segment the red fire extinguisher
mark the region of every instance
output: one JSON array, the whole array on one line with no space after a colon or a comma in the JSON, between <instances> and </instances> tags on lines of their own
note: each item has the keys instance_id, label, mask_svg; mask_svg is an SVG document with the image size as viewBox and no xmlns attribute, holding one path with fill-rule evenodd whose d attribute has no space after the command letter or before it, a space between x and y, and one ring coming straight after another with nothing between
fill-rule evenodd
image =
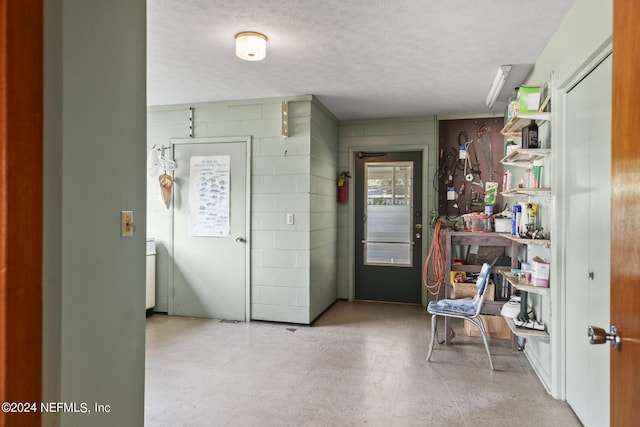
<instances>
[{"instance_id":1,"label":"red fire extinguisher","mask_svg":"<svg viewBox=\"0 0 640 427\"><path fill-rule=\"evenodd\" d=\"M337 185L338 187L337 197L338 203L347 203L348 201L349 182L348 180L350 177L349 172L344 171L340 174Z\"/></svg>"}]
</instances>

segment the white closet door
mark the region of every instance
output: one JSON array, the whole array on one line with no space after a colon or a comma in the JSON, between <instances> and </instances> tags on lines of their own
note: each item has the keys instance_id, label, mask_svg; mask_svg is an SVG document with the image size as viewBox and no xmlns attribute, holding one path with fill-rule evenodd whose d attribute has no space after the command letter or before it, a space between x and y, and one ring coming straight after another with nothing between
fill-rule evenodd
<instances>
[{"instance_id":1,"label":"white closet door","mask_svg":"<svg viewBox=\"0 0 640 427\"><path fill-rule=\"evenodd\" d=\"M566 341L566 381L567 401L585 426L607 426L609 422L609 346L592 346L588 343L587 330L590 325L608 325L610 316L610 221L611 192L610 188L611 166L611 57L609 57L568 93L567 100L567 152L568 162L566 172L568 199L568 214L566 256L566 318L567 322Z\"/></svg>"}]
</instances>

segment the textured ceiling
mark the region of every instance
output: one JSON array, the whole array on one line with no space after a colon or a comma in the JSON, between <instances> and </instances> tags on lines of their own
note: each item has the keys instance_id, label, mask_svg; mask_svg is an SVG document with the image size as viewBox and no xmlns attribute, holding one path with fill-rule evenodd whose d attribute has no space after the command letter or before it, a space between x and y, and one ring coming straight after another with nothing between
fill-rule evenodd
<instances>
[{"instance_id":1,"label":"textured ceiling","mask_svg":"<svg viewBox=\"0 0 640 427\"><path fill-rule=\"evenodd\" d=\"M417 116L436 114L470 114L491 112L484 102L499 65L507 64L534 64L575 0L289 0L147 0L148 28L148 106L313 94L341 120ZM266 59L259 62L246 62L235 57L234 36L241 31L263 32L269 39ZM497 103L492 110L501 111L506 104Z\"/></svg>"}]
</instances>

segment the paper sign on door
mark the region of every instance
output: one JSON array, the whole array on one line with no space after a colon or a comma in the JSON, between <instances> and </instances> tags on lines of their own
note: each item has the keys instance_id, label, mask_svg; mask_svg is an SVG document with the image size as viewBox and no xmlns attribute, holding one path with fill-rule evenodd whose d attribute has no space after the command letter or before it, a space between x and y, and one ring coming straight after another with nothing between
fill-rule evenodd
<instances>
[{"instance_id":1,"label":"paper sign on door","mask_svg":"<svg viewBox=\"0 0 640 427\"><path fill-rule=\"evenodd\" d=\"M195 156L190 158L190 185L189 216L189 229L191 236L226 236L230 235L229 216L230 161L230 156Z\"/></svg>"}]
</instances>

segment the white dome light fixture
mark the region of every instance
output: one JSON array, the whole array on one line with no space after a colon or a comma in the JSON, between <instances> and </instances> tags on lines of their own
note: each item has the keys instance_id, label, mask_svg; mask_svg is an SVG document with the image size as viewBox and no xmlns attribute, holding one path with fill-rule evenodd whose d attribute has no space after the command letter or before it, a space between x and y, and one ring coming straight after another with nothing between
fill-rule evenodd
<instances>
[{"instance_id":1,"label":"white dome light fixture","mask_svg":"<svg viewBox=\"0 0 640 427\"><path fill-rule=\"evenodd\" d=\"M252 61L260 61L266 57L266 51L267 37L263 34L256 32L241 32L236 35L236 56L243 60Z\"/></svg>"}]
</instances>

